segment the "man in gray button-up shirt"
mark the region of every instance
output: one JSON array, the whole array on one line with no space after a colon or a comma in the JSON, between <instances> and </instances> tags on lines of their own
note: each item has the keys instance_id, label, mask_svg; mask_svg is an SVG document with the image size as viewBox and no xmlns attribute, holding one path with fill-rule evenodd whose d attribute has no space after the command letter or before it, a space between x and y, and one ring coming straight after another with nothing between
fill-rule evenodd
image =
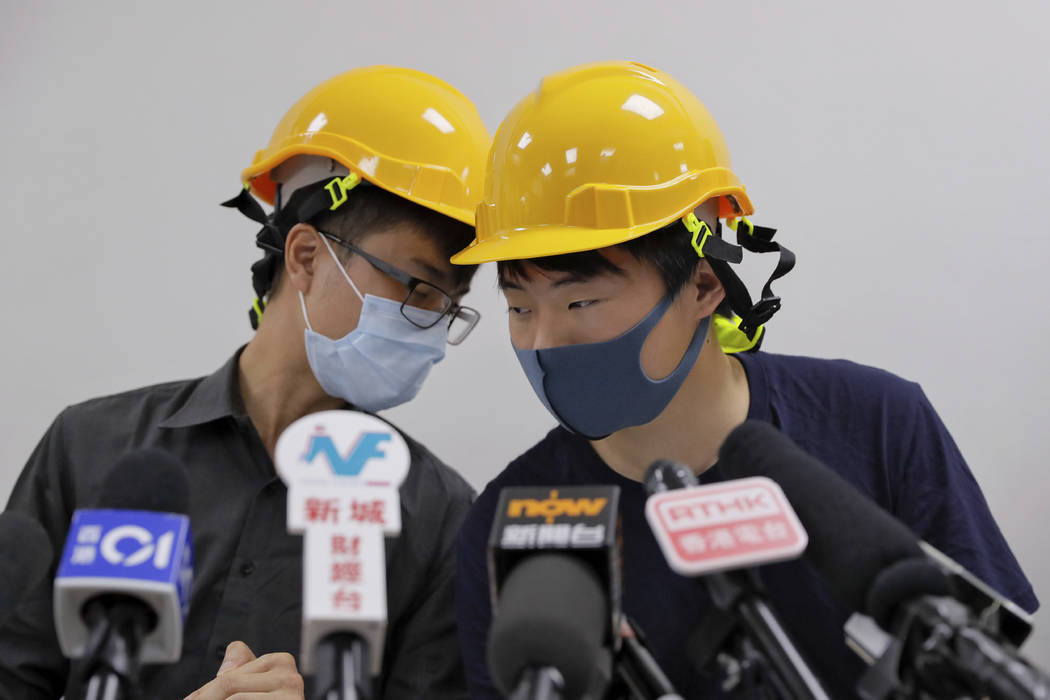
<instances>
[{"instance_id":1,"label":"man in gray button-up shirt","mask_svg":"<svg viewBox=\"0 0 1050 700\"><path fill-rule=\"evenodd\" d=\"M243 691L278 691L301 697L301 683L294 662L301 641L302 541L286 532L286 488L275 473L272 457L277 437L293 421L309 413L336 408L379 410L412 398L430 366L444 353L446 338L458 343L476 322L476 313L458 305L475 270L453 268L447 258L473 237L473 198L478 197L488 135L470 103L451 87L425 74L385 67L350 71L315 88L290 111L244 176L259 199L276 199L276 215L265 216L246 190L229 203L264 224L257 238L266 255L252 267L257 298L250 316L258 334L213 375L153 386L77 404L60 413L37 447L17 483L7 506L39 518L59 552L74 509L91 505L109 468L129 450L149 446L169 451L188 465L196 571L179 663L144 668L140 685L145 698L181 698L192 692L210 700ZM455 537L474 494L465 480L407 435L412 465L400 489L403 528L399 538L387 540L388 629L376 698L466 698L452 599ZM53 699L78 678L57 647L49 581L30 593L16 614L0 630L0 697ZM422 172L473 172L470 180L448 177L440 187L401 189L398 178L407 163ZM424 103L439 111L454 130L439 130L417 118ZM214 680L230 642L235 644L222 678ZM318 131L330 137L324 157L317 154ZM379 309L381 335L368 331L377 325L369 305ZM364 156L374 158L368 172L356 166ZM269 662L247 663L253 652Z\"/></svg>"}]
</instances>

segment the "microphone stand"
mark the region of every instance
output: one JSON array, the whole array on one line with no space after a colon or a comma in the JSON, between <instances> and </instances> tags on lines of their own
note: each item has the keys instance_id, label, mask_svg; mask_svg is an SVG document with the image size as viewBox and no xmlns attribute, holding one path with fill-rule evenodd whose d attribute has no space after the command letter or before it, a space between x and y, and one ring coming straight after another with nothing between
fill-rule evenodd
<instances>
[{"instance_id":1,"label":"microphone stand","mask_svg":"<svg viewBox=\"0 0 1050 700\"><path fill-rule=\"evenodd\" d=\"M739 644L736 653L742 670L753 674L760 668L766 671L770 681L780 695L793 700L830 700L828 696L761 594L761 587L753 570L707 574L702 579L716 608L702 624L699 633L692 636L697 643L691 645L697 667L703 668L737 629L742 628L750 644Z\"/></svg>"},{"instance_id":2,"label":"microphone stand","mask_svg":"<svg viewBox=\"0 0 1050 700\"><path fill-rule=\"evenodd\" d=\"M514 691L507 700L563 700L564 681L561 674L555 667L549 667L530 668L526 670Z\"/></svg>"},{"instance_id":3,"label":"microphone stand","mask_svg":"<svg viewBox=\"0 0 1050 700\"><path fill-rule=\"evenodd\" d=\"M315 660L316 673L313 696L313 700L372 700L372 694L368 644L359 635L348 632L337 632L327 635L317 644Z\"/></svg>"},{"instance_id":4,"label":"microphone stand","mask_svg":"<svg viewBox=\"0 0 1050 700\"><path fill-rule=\"evenodd\" d=\"M682 700L663 671L652 656L644 642L644 638L625 615L621 622L621 648L616 660L616 670L634 697L643 700Z\"/></svg>"},{"instance_id":5,"label":"microphone stand","mask_svg":"<svg viewBox=\"0 0 1050 700\"><path fill-rule=\"evenodd\" d=\"M82 679L83 700L130 700L137 697L138 662L141 640L156 623L155 615L146 605L136 600L117 595L104 594L88 602L84 608L84 617L91 631Z\"/></svg>"}]
</instances>

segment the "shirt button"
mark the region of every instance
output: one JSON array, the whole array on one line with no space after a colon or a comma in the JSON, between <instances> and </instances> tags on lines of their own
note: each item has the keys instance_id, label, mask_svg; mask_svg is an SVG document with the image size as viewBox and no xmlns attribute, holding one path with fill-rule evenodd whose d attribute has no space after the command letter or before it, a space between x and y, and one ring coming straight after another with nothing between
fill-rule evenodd
<instances>
[{"instance_id":1,"label":"shirt button","mask_svg":"<svg viewBox=\"0 0 1050 700\"><path fill-rule=\"evenodd\" d=\"M250 575L254 572L255 568L255 563L249 560L242 564L240 568L240 572L242 576L246 577Z\"/></svg>"}]
</instances>

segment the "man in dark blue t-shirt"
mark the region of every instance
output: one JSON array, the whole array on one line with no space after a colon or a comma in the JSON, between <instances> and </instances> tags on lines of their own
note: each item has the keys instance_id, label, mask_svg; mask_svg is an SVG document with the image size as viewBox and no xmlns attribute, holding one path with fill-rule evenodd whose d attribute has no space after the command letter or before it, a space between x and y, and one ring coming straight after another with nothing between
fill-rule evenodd
<instances>
[{"instance_id":1,"label":"man in dark blue t-shirt","mask_svg":"<svg viewBox=\"0 0 1050 700\"><path fill-rule=\"evenodd\" d=\"M687 661L686 640L712 605L702 585L670 571L645 519L643 473L655 459L671 459L689 466L703 482L720 480L717 451L729 432L746 418L770 422L927 540L1026 610L1035 610L1038 601L1002 536L963 457L918 385L855 363L757 353L766 322L780 306L770 284L791 269L794 255L771 240L773 231L750 225L751 202L729 165L728 154L717 126L697 99L669 75L639 64L617 62L582 66L548 77L508 115L496 136L474 243L452 259L459 264L499 261L499 280L508 304L510 338L530 384L560 425L497 476L474 505L460 533L457 596L460 631L472 697L498 697L486 667L485 648L491 618L485 548L501 488L522 485L614 484L621 488L623 609L644 631L657 661L684 697L718 696L715 681L696 672ZM763 567L759 570L776 612L833 698L852 698L862 663L844 644L843 625L849 615L804 559ZM730 266L743 252L720 237L722 220L738 231L738 243L751 252L778 254L779 264L756 304Z\"/></svg>"}]
</instances>

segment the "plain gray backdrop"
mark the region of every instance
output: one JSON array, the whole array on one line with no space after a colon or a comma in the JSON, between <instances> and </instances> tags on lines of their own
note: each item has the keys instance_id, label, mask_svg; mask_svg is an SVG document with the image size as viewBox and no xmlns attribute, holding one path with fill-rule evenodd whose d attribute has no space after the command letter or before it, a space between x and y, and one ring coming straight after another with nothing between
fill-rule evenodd
<instances>
[{"instance_id":1,"label":"plain gray backdrop","mask_svg":"<svg viewBox=\"0 0 1050 700\"><path fill-rule=\"evenodd\" d=\"M778 288L785 300L764 347L770 351L854 359L920 382L955 437L1038 595L1050 596L1047 527L1046 422L1048 334L1045 266L1050 252L1044 205L1050 180L1050 92L1048 88L1050 4L1043 2L612 2L553 0L505 2L70 2L2 0L0 32L0 216L4 229L0 363L0 495L6 495L51 418L67 404L141 385L211 373L247 338L256 224L217 204L238 192L240 174L287 108L315 83L352 67L383 62L422 69L446 79L473 99L490 128L547 73L592 60L632 58L666 70L696 92L722 126L738 173L757 207L755 222L780 227L779 237L798 253L798 267ZM492 266L485 266L467 300L485 315L479 329L436 368L417 400L387 415L480 487L554 424L533 395L511 352ZM1050 663L1050 614L1041 611L1028 655ZM773 264L765 260L747 272L755 280Z\"/></svg>"}]
</instances>

